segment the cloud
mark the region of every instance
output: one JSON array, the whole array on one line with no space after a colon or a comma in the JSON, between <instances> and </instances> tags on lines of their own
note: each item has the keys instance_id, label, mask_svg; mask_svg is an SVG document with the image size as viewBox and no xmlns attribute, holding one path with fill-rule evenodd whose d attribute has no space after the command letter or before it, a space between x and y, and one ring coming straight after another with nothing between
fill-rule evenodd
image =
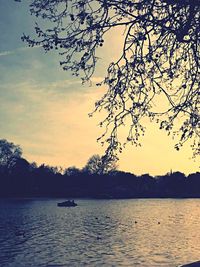
<instances>
[{"instance_id":1,"label":"cloud","mask_svg":"<svg viewBox=\"0 0 200 267\"><path fill-rule=\"evenodd\" d=\"M1 51L0 53L0 57L5 56L9 56L14 54L18 52L28 51L28 50L36 48L40 48L42 46L29 47L25 46L27 47L22 47L14 49L15 50L5 51Z\"/></svg>"},{"instance_id":2,"label":"cloud","mask_svg":"<svg viewBox=\"0 0 200 267\"><path fill-rule=\"evenodd\" d=\"M1 100L0 111L1 116L0 125L1 135L7 139L21 145L23 149L25 157L31 161L36 161L40 163L44 162L52 165L56 164L66 166L74 165L83 166L91 154L98 153L99 149L96 143L96 139L99 135L96 127L97 123L95 119L89 119L88 114L92 109L95 101L100 96L100 91L90 87L82 87L81 83L76 80L66 80L68 79L55 82L47 82L42 84L29 81L15 84L11 83L0 87L0 96Z\"/></svg>"},{"instance_id":3,"label":"cloud","mask_svg":"<svg viewBox=\"0 0 200 267\"><path fill-rule=\"evenodd\" d=\"M2 56L6 56L10 55L14 53L14 49L13 51L6 51L0 52L0 58Z\"/></svg>"},{"instance_id":4,"label":"cloud","mask_svg":"<svg viewBox=\"0 0 200 267\"><path fill-rule=\"evenodd\" d=\"M0 112L1 116L0 125L1 138L5 138L17 144L21 145L24 152L24 157L31 161L66 167L75 165L78 167L83 167L90 156L94 154L103 154L105 148L96 143L96 138L100 136L103 130L96 126L102 117L102 113L98 113L91 120L87 115L93 108L95 100L101 97L103 88L95 87L84 87L80 89L81 84L74 80L66 80L68 79L55 82L47 82L41 85L30 81L17 84L11 84L5 88L1 88L2 93L0 97L1 99ZM154 128L153 125L148 124L148 130L142 141L143 145L141 149L129 145L120 157L120 165L122 169L140 174L145 172L149 172L156 175L166 172L171 168L174 170L178 169L187 172L194 170L198 167L192 162L188 163L187 159L189 154L189 149L185 148L179 154L172 149L173 144L164 133ZM173 159L176 155L176 160Z\"/></svg>"}]
</instances>

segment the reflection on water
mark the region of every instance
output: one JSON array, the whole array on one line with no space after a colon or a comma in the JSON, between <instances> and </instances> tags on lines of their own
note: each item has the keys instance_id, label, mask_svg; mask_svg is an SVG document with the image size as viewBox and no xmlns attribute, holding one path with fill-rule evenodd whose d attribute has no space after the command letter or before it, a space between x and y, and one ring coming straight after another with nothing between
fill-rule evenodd
<instances>
[{"instance_id":1,"label":"reflection on water","mask_svg":"<svg viewBox=\"0 0 200 267\"><path fill-rule=\"evenodd\" d=\"M77 200L79 207L71 208L58 208L56 204L61 200L35 200L0 200L0 265L1 267L58 266L160 266L177 266L189 262L199 260L200 242L200 200L196 199L174 200L170 199L116 200Z\"/></svg>"}]
</instances>

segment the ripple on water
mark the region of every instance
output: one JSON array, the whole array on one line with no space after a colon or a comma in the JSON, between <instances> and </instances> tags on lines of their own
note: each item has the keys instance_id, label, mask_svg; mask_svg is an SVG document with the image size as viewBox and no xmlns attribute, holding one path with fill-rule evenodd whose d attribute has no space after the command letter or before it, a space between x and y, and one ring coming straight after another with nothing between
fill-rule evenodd
<instances>
[{"instance_id":1,"label":"ripple on water","mask_svg":"<svg viewBox=\"0 0 200 267\"><path fill-rule=\"evenodd\" d=\"M189 262L199 260L200 241L200 220L199 216L200 200L196 199L190 200L150 199L142 200L78 200L79 206L73 209L63 208L57 208L55 200L39 200L35 199L16 203L4 200L0 200L0 259L1 267L24 267L31 266L37 267L91 266L160 266L177 266Z\"/></svg>"}]
</instances>

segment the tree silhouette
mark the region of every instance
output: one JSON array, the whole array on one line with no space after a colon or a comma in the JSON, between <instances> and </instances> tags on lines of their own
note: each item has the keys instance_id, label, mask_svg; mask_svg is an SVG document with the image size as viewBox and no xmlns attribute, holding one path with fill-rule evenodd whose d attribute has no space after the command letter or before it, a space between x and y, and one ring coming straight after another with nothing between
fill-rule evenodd
<instances>
[{"instance_id":1,"label":"tree silhouette","mask_svg":"<svg viewBox=\"0 0 200 267\"><path fill-rule=\"evenodd\" d=\"M83 171L88 173L91 174L99 174L99 175L103 174L107 174L111 172L111 171L115 171L117 168L117 167L116 163L114 159L109 159L105 156L94 155L90 157L86 165L83 170Z\"/></svg>"},{"instance_id":2,"label":"tree silhouette","mask_svg":"<svg viewBox=\"0 0 200 267\"><path fill-rule=\"evenodd\" d=\"M22 150L21 150L20 146L16 145L15 144L4 139L1 139L0 142L0 167L4 167L9 169L10 168L14 166L19 159L21 159L22 154Z\"/></svg>"},{"instance_id":3,"label":"tree silhouette","mask_svg":"<svg viewBox=\"0 0 200 267\"><path fill-rule=\"evenodd\" d=\"M80 173L80 171L77 167L73 166L71 167L69 167L65 169L64 174L69 176L73 176L81 174Z\"/></svg>"},{"instance_id":4,"label":"tree silhouette","mask_svg":"<svg viewBox=\"0 0 200 267\"><path fill-rule=\"evenodd\" d=\"M162 197L166 198L183 197L196 197L200 198L200 171L186 176L180 172L170 172L163 176L152 177L148 174L137 176L133 174L117 170L116 162L111 159L109 160L105 156L93 155L88 161L85 167L81 170L73 166L68 168L64 171L60 168L42 164L38 167L36 163L30 163L25 159L21 157L21 151L20 147L5 140L0 140L0 197L63 197L67 198L74 197L115 198L145 198L154 197L158 198ZM3 162L4 155L6 156Z\"/></svg>"},{"instance_id":5,"label":"tree silhouette","mask_svg":"<svg viewBox=\"0 0 200 267\"><path fill-rule=\"evenodd\" d=\"M94 72L97 61L96 49L104 44L105 34L113 28L124 29L123 42L123 48L117 61L110 64L105 79L100 83L108 86L107 92L95 105L95 111L103 109L107 110L107 115L100 125L105 127L105 131L99 139L103 142L108 142L107 155L112 156L114 151L121 151L125 143L130 142L136 145L140 145L140 136L145 133L144 118L148 118L152 121L156 121L161 129L165 129L169 134L178 135L178 143L174 146L178 150L188 139L192 139L192 148L195 156L200 153L200 116L199 112L200 100L199 82L200 74L199 68L200 56L199 50L200 34L200 0L79 0L31 0L30 8L31 14L43 19L47 22L45 27L43 22L43 28L36 23L35 30L37 35L36 40L24 34L22 38L31 46L40 45L47 51L57 48L64 59L60 63L64 70L71 70L73 75L81 75L83 82L88 81ZM126 140L121 140L119 130L125 123L129 125Z\"/></svg>"}]
</instances>

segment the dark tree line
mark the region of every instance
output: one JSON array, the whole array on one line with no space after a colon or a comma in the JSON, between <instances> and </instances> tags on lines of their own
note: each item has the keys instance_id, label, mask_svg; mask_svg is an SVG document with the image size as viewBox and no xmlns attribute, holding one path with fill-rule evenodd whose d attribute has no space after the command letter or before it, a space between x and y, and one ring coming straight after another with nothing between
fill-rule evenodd
<instances>
[{"instance_id":1,"label":"dark tree line","mask_svg":"<svg viewBox=\"0 0 200 267\"><path fill-rule=\"evenodd\" d=\"M105 158L95 155L90 158L83 169L79 169L75 167L70 167L62 171L58 167L53 167L43 164L38 166L34 163L30 163L22 157L22 152L21 148L5 140L0 140L0 197L76 197L107 198L122 198L177 197L200 197L200 172L185 176L182 172L169 173L163 176L155 177L146 174L139 176L121 171L118 171L115 162L105 162Z\"/></svg>"}]
</instances>

